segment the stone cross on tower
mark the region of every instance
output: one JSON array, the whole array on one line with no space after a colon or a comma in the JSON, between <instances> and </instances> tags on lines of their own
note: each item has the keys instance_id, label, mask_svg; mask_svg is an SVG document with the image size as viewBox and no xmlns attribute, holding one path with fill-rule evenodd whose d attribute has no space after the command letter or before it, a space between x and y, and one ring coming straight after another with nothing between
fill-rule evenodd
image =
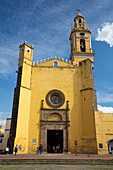
<instances>
[{"instance_id":1,"label":"stone cross on tower","mask_svg":"<svg viewBox=\"0 0 113 170\"><path fill-rule=\"evenodd\" d=\"M82 10L78 9L76 10L79 12Z\"/></svg>"}]
</instances>

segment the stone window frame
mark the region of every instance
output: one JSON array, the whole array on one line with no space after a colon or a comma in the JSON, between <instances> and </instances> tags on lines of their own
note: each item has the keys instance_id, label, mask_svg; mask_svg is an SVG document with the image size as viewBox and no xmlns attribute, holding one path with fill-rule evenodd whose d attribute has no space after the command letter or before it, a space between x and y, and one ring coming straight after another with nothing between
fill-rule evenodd
<instances>
[{"instance_id":1,"label":"stone window frame","mask_svg":"<svg viewBox=\"0 0 113 170\"><path fill-rule=\"evenodd\" d=\"M63 93L64 92L62 92L59 90L54 89L54 90L49 91L46 96L46 102L48 105L49 106L53 108L57 108L61 107L64 103L65 101L65 97ZM58 96L60 100L58 104L53 104L50 99L51 99L52 95L53 97L54 95Z\"/></svg>"}]
</instances>

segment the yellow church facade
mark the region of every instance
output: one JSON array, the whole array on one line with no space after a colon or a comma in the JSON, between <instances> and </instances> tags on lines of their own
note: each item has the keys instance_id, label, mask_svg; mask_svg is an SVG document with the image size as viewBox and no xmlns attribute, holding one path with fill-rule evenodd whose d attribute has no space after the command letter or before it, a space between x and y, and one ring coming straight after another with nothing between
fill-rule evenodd
<instances>
[{"instance_id":1,"label":"yellow church facade","mask_svg":"<svg viewBox=\"0 0 113 170\"><path fill-rule=\"evenodd\" d=\"M11 126L9 142L10 152L13 152L15 145L18 145L18 154L31 153L36 153L36 149L41 143L43 146L43 152L48 153L67 153L76 151L78 153L96 153L100 154L112 153L113 121L113 114L104 114L98 111L97 108L96 92L95 90L93 70L94 66L93 62L95 53L92 51L91 44L91 32L86 24L83 16L78 12L77 16L74 19L74 26L71 31L70 35L71 53L69 61L57 57L38 62L33 62L33 53L34 47L25 42L19 46L19 52L17 85L14 92L14 100L13 105Z\"/></svg>"}]
</instances>

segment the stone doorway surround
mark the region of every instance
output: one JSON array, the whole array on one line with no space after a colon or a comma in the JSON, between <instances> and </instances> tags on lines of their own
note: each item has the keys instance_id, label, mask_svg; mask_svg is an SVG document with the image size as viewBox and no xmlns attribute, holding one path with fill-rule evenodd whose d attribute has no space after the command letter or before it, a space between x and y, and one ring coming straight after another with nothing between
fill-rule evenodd
<instances>
[{"instance_id":1,"label":"stone doorway surround","mask_svg":"<svg viewBox=\"0 0 113 170\"><path fill-rule=\"evenodd\" d=\"M70 152L69 134L69 125L70 127L69 120L69 115L68 100L67 102L66 109L55 109L43 108L43 101L42 99L41 110L41 118L40 123L41 129L40 138L40 142L43 146L43 150L46 154L47 152L47 130L63 130L63 153L67 153ZM61 121L50 121L49 118L51 114L53 114L54 113L59 114L61 117Z\"/></svg>"},{"instance_id":2,"label":"stone doorway surround","mask_svg":"<svg viewBox=\"0 0 113 170\"><path fill-rule=\"evenodd\" d=\"M108 150L109 154L113 154L113 138L112 138L107 141L108 145Z\"/></svg>"}]
</instances>

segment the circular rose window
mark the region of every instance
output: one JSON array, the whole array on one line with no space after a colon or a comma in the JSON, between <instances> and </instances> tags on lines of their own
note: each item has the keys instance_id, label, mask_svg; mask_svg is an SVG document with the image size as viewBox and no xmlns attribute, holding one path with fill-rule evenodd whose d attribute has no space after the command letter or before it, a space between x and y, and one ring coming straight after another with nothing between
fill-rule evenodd
<instances>
[{"instance_id":1,"label":"circular rose window","mask_svg":"<svg viewBox=\"0 0 113 170\"><path fill-rule=\"evenodd\" d=\"M60 100L58 96L52 96L51 99L50 99L53 104L58 104Z\"/></svg>"},{"instance_id":2,"label":"circular rose window","mask_svg":"<svg viewBox=\"0 0 113 170\"><path fill-rule=\"evenodd\" d=\"M52 90L50 91L49 91L46 97L46 101L49 106L53 108L57 108L62 106L64 104L65 98L64 94L60 91L58 90Z\"/></svg>"}]
</instances>

